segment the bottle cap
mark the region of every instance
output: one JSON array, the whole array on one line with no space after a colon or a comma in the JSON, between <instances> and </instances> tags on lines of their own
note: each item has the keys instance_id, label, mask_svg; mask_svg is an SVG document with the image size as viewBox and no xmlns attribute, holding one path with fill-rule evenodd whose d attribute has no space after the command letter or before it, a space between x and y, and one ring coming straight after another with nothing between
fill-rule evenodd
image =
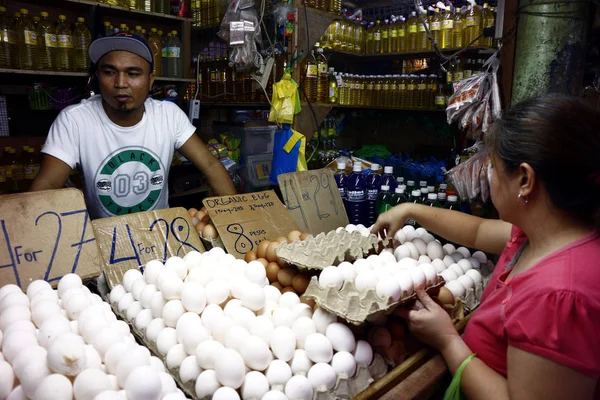
<instances>
[{"instance_id":1,"label":"bottle cap","mask_svg":"<svg viewBox=\"0 0 600 400\"><path fill-rule=\"evenodd\" d=\"M137 25L136 27L135 25L135 30L141 31L140 30L143 28L141 26Z\"/></svg>"},{"instance_id":2,"label":"bottle cap","mask_svg":"<svg viewBox=\"0 0 600 400\"><path fill-rule=\"evenodd\" d=\"M390 189L388 185L382 185L381 188L382 191L389 191L389 189Z\"/></svg>"},{"instance_id":3,"label":"bottle cap","mask_svg":"<svg viewBox=\"0 0 600 400\"><path fill-rule=\"evenodd\" d=\"M406 190L406 185L402 184L398 186L403 189L405 192Z\"/></svg>"},{"instance_id":4,"label":"bottle cap","mask_svg":"<svg viewBox=\"0 0 600 400\"><path fill-rule=\"evenodd\" d=\"M177 35L179 33L175 30L174 29L171 33L174 35Z\"/></svg>"},{"instance_id":5,"label":"bottle cap","mask_svg":"<svg viewBox=\"0 0 600 400\"><path fill-rule=\"evenodd\" d=\"M427 186L427 182L425 181L421 181L419 182L420 186L421 187L425 187Z\"/></svg>"},{"instance_id":6,"label":"bottle cap","mask_svg":"<svg viewBox=\"0 0 600 400\"><path fill-rule=\"evenodd\" d=\"M7 11L5 7L4 6L0 6L0 12L6 12Z\"/></svg>"},{"instance_id":7,"label":"bottle cap","mask_svg":"<svg viewBox=\"0 0 600 400\"><path fill-rule=\"evenodd\" d=\"M43 11L39 14L43 17L47 17L49 16L48 12ZM6 10L7 9L3 10L6 11Z\"/></svg>"},{"instance_id":8,"label":"bottle cap","mask_svg":"<svg viewBox=\"0 0 600 400\"><path fill-rule=\"evenodd\" d=\"M338 160L337 164L337 168L340 169L345 170L346 166L346 163L344 162L339 162Z\"/></svg>"},{"instance_id":9,"label":"bottle cap","mask_svg":"<svg viewBox=\"0 0 600 400\"><path fill-rule=\"evenodd\" d=\"M374 163L372 164L371 165L371 170L374 171L378 171L380 167L379 164Z\"/></svg>"},{"instance_id":10,"label":"bottle cap","mask_svg":"<svg viewBox=\"0 0 600 400\"><path fill-rule=\"evenodd\" d=\"M427 187L423 187L419 190L422 192L420 193L424 195L429 193L429 189L428 191Z\"/></svg>"},{"instance_id":11,"label":"bottle cap","mask_svg":"<svg viewBox=\"0 0 600 400\"><path fill-rule=\"evenodd\" d=\"M83 22L81 23L85 22L85 18L83 17L77 17L77 22Z\"/></svg>"},{"instance_id":12,"label":"bottle cap","mask_svg":"<svg viewBox=\"0 0 600 400\"><path fill-rule=\"evenodd\" d=\"M413 190L411 194L412 194L413 197L420 197L421 195L421 191L419 190Z\"/></svg>"},{"instance_id":13,"label":"bottle cap","mask_svg":"<svg viewBox=\"0 0 600 400\"><path fill-rule=\"evenodd\" d=\"M451 202L456 202L458 201L458 197L455 195L452 195L448 196L448 201Z\"/></svg>"},{"instance_id":14,"label":"bottle cap","mask_svg":"<svg viewBox=\"0 0 600 400\"><path fill-rule=\"evenodd\" d=\"M401 187L398 187L395 189L395 193L402 194L404 193L405 189Z\"/></svg>"},{"instance_id":15,"label":"bottle cap","mask_svg":"<svg viewBox=\"0 0 600 400\"><path fill-rule=\"evenodd\" d=\"M445 190L447 189L447 184L443 183L442 182L439 186L440 189Z\"/></svg>"},{"instance_id":16,"label":"bottle cap","mask_svg":"<svg viewBox=\"0 0 600 400\"><path fill-rule=\"evenodd\" d=\"M428 200L433 200L433 201L437 200L437 195L434 193L429 193L428 196Z\"/></svg>"},{"instance_id":17,"label":"bottle cap","mask_svg":"<svg viewBox=\"0 0 600 400\"><path fill-rule=\"evenodd\" d=\"M27 15L29 13L27 9L20 9L20 13L23 15Z\"/></svg>"},{"instance_id":18,"label":"bottle cap","mask_svg":"<svg viewBox=\"0 0 600 400\"><path fill-rule=\"evenodd\" d=\"M442 200L445 201L447 196L446 193L438 193L438 200Z\"/></svg>"},{"instance_id":19,"label":"bottle cap","mask_svg":"<svg viewBox=\"0 0 600 400\"><path fill-rule=\"evenodd\" d=\"M413 180L408 180L407 183L408 186L414 186L414 184L415 184Z\"/></svg>"},{"instance_id":20,"label":"bottle cap","mask_svg":"<svg viewBox=\"0 0 600 400\"><path fill-rule=\"evenodd\" d=\"M435 187L430 185L428 186L427 187L427 188L429 192L433 192L435 191Z\"/></svg>"},{"instance_id":21,"label":"bottle cap","mask_svg":"<svg viewBox=\"0 0 600 400\"><path fill-rule=\"evenodd\" d=\"M389 174L387 173L392 174L393 174L393 166L385 166L384 169L384 173Z\"/></svg>"},{"instance_id":22,"label":"bottle cap","mask_svg":"<svg viewBox=\"0 0 600 400\"><path fill-rule=\"evenodd\" d=\"M64 15L59 15L59 20L66 20L66 16Z\"/></svg>"},{"instance_id":23,"label":"bottle cap","mask_svg":"<svg viewBox=\"0 0 600 400\"><path fill-rule=\"evenodd\" d=\"M353 166L353 172L362 172L362 166L360 162L355 162Z\"/></svg>"},{"instance_id":24,"label":"bottle cap","mask_svg":"<svg viewBox=\"0 0 600 400\"><path fill-rule=\"evenodd\" d=\"M403 184L404 182L404 177L397 177L396 180L398 184Z\"/></svg>"},{"instance_id":25,"label":"bottle cap","mask_svg":"<svg viewBox=\"0 0 600 400\"><path fill-rule=\"evenodd\" d=\"M323 53L323 49L321 48L317 48L317 53Z\"/></svg>"}]
</instances>

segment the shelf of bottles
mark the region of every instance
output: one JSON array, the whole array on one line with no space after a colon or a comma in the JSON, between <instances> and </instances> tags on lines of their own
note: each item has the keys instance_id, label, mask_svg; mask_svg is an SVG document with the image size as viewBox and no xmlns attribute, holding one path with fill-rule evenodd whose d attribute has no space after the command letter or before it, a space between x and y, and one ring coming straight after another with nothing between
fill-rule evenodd
<instances>
[{"instance_id":1,"label":"shelf of bottles","mask_svg":"<svg viewBox=\"0 0 600 400\"><path fill-rule=\"evenodd\" d=\"M357 55L377 56L382 55L412 55L422 53L434 54L432 43L429 39L423 22L416 12L412 12L408 18L391 16L383 21L378 20L374 22L347 20L333 22L319 41L324 50ZM424 17L433 38L438 45L439 49L449 53L466 46L472 42L471 47L475 49L497 48L497 42L492 37L482 37L478 39L484 28L492 27L495 23L496 10L485 3L482 7L471 4L467 7L453 11L430 7L429 12Z\"/></svg>"},{"instance_id":2,"label":"shelf of bottles","mask_svg":"<svg viewBox=\"0 0 600 400\"><path fill-rule=\"evenodd\" d=\"M163 18L182 20L187 21L192 19L185 15L182 9L177 11L178 15L171 15L171 9L170 0L65 0L69 2L91 5L97 5L101 7L114 9Z\"/></svg>"},{"instance_id":3,"label":"shelf of bottles","mask_svg":"<svg viewBox=\"0 0 600 400\"><path fill-rule=\"evenodd\" d=\"M214 28L218 27L223 16L217 0L191 0L192 26L194 28Z\"/></svg>"},{"instance_id":4,"label":"shelf of bottles","mask_svg":"<svg viewBox=\"0 0 600 400\"><path fill-rule=\"evenodd\" d=\"M341 10L342 0L309 0L305 2L307 7L323 11L334 14L339 15L341 14Z\"/></svg>"}]
</instances>

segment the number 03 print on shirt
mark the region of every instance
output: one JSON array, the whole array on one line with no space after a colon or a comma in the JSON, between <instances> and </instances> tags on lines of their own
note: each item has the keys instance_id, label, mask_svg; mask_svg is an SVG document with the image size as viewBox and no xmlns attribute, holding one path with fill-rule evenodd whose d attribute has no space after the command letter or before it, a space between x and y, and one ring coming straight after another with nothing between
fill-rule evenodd
<instances>
[{"instance_id":1,"label":"number 03 print on shirt","mask_svg":"<svg viewBox=\"0 0 600 400\"><path fill-rule=\"evenodd\" d=\"M155 207L161 195L165 182L166 169L156 154L143 147L134 146L119 149L110 154L100 165L95 176L95 190L99 200L106 212L115 216L151 210Z\"/></svg>"}]
</instances>

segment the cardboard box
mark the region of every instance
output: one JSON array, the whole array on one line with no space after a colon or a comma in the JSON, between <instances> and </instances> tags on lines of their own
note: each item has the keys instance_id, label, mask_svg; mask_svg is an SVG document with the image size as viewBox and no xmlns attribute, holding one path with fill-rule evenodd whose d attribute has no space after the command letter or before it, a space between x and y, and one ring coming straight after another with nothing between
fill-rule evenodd
<instances>
[{"instance_id":1,"label":"cardboard box","mask_svg":"<svg viewBox=\"0 0 600 400\"><path fill-rule=\"evenodd\" d=\"M194 227L186 209L180 207L139 213L95 220L93 226L103 260L105 274L110 288L122 282L122 276L128 269L141 267L151 260L159 260L164 263L169 257L176 256L182 257L191 251L204 252L204 248Z\"/></svg>"},{"instance_id":2,"label":"cardboard box","mask_svg":"<svg viewBox=\"0 0 600 400\"><path fill-rule=\"evenodd\" d=\"M0 196L0 286L11 283L19 285L25 291L32 280L43 279L55 286L62 276L69 273L76 273L83 279L99 276L102 270L102 262L82 192L76 189L55 190Z\"/></svg>"}]
</instances>

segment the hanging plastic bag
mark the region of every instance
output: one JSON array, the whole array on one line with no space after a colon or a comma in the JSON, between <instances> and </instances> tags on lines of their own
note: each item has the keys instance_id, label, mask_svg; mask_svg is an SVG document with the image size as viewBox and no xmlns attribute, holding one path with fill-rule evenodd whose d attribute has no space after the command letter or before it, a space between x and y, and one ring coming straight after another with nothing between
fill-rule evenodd
<instances>
[{"instance_id":1,"label":"hanging plastic bag","mask_svg":"<svg viewBox=\"0 0 600 400\"><path fill-rule=\"evenodd\" d=\"M269 122L276 122L279 124L292 124L294 120L294 115L301 111L299 95L297 90L298 84L292 79L290 73L285 73L281 80L273 84L272 107L269 116Z\"/></svg>"},{"instance_id":2,"label":"hanging plastic bag","mask_svg":"<svg viewBox=\"0 0 600 400\"><path fill-rule=\"evenodd\" d=\"M274 137L273 158L271 172L269 179L270 184L278 185L277 176L284 173L308 170L305 155L305 149L306 141L305 136L298 132L291 129L288 124L283 124L281 129L276 132Z\"/></svg>"},{"instance_id":3,"label":"hanging plastic bag","mask_svg":"<svg viewBox=\"0 0 600 400\"><path fill-rule=\"evenodd\" d=\"M485 203L489 198L490 190L489 174L488 173L489 161L482 142L477 142L472 147L465 150L465 152L476 152L476 154L448 171L447 176L450 181L456 189L459 197L463 200L471 202L479 199Z\"/></svg>"}]
</instances>

